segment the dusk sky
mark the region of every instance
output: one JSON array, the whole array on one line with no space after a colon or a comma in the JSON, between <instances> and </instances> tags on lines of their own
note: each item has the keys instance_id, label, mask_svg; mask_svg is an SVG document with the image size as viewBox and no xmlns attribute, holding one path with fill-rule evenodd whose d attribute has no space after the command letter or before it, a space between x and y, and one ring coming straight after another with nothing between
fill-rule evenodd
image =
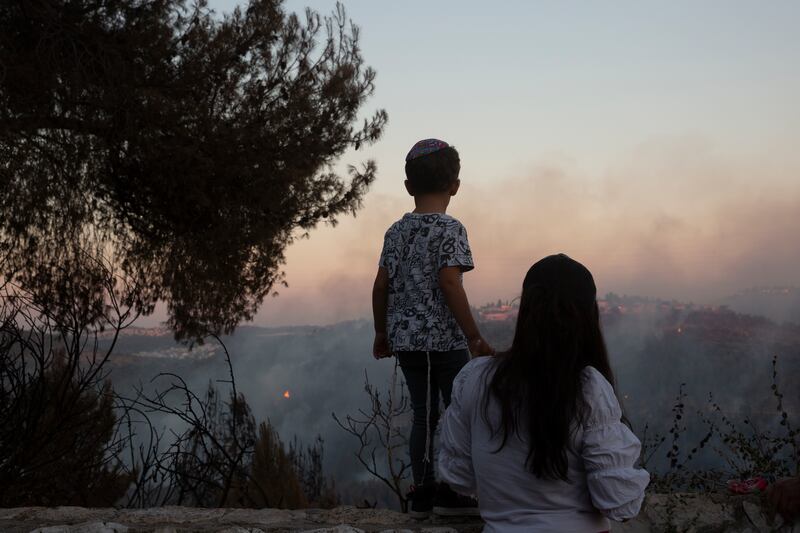
<instances>
[{"instance_id":1,"label":"dusk sky","mask_svg":"<svg viewBox=\"0 0 800 533\"><path fill-rule=\"evenodd\" d=\"M800 68L800 3L791 1L552 2L388 1L345 1L348 15L361 30L363 56L377 72L375 96L366 104L365 115L377 108L386 108L390 119L383 138L371 148L345 154L342 165L375 158L380 174L357 218L344 218L336 228L321 227L289 248L285 270L289 288L265 302L254 323L261 325L327 323L368 316L370 291L385 228L414 206L402 187L404 154L419 138L438 137L456 146L462 157L462 188L447 211L466 225L477 268L464 276L471 304L515 297L528 266L546 254L564 252L587 265L594 274L601 294L609 291L711 303L747 287L766 285L800 285ZM334 9L334 1L290 1L285 8L300 12L306 5L326 15ZM209 4L220 13L233 9L237 1L213 0Z\"/></svg>"}]
</instances>

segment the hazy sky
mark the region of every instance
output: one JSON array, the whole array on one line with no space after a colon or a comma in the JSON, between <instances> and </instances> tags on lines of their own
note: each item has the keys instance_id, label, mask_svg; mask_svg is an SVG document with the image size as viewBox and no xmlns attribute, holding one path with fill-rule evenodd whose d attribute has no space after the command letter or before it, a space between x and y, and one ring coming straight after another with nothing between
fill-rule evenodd
<instances>
[{"instance_id":1,"label":"hazy sky","mask_svg":"<svg viewBox=\"0 0 800 533\"><path fill-rule=\"evenodd\" d=\"M471 303L516 296L527 266L546 254L562 251L585 263L594 273L600 290L708 302L753 285L800 285L800 67L800 1L547 2L390 1L344 1L349 16L361 29L363 56L377 71L376 92L364 111L386 108L390 120L383 137L374 147L344 156L342 163L356 163L369 157L378 161L379 176L357 219L344 219L336 229L322 227L288 249L286 271L290 287L263 305L256 324L326 323L368 315L371 285L385 228L414 206L402 187L404 154L417 139L437 136L457 146L462 158L462 188L448 210L467 227L477 268L464 277ZM334 1L289 1L286 9L331 12ZM210 5L222 13L239 3L232 0L211 0Z\"/></svg>"}]
</instances>

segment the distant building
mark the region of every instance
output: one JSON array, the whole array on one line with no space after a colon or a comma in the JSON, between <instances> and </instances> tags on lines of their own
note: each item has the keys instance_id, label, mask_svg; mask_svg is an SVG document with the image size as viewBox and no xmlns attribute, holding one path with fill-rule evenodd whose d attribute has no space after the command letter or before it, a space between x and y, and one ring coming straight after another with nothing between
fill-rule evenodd
<instances>
[{"instance_id":1,"label":"distant building","mask_svg":"<svg viewBox=\"0 0 800 533\"><path fill-rule=\"evenodd\" d=\"M499 301L495 304L491 304L485 305L477 310L479 318L484 321L499 322L510 320L515 320L518 314L518 306Z\"/></svg>"}]
</instances>

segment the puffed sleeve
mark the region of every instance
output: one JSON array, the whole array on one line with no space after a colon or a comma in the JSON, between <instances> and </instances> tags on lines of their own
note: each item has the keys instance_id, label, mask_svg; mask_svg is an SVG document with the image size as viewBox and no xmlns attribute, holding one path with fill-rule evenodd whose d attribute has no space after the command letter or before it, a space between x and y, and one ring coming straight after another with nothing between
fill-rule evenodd
<instances>
[{"instance_id":1,"label":"puffed sleeve","mask_svg":"<svg viewBox=\"0 0 800 533\"><path fill-rule=\"evenodd\" d=\"M448 219L445 223L438 249L438 267L439 269L449 266L458 266L465 272L474 269L474 264L473 259L467 236L466 230L462 224L456 219Z\"/></svg>"},{"instance_id":2,"label":"puffed sleeve","mask_svg":"<svg viewBox=\"0 0 800 533\"><path fill-rule=\"evenodd\" d=\"M474 368L475 362L480 360L476 359L469 362L454 379L451 396L451 402L444 415L440 427L440 446L437 463L437 468L440 480L449 484L453 490L463 494L474 494L476 485L471 453L471 434L472 410L471 399L467 398L464 385Z\"/></svg>"},{"instance_id":3,"label":"puffed sleeve","mask_svg":"<svg viewBox=\"0 0 800 533\"><path fill-rule=\"evenodd\" d=\"M648 472L634 466L640 454L641 443L628 426L621 422L621 408L612 387L599 371L588 366L583 373L583 391L586 409L583 430L582 456L587 474L588 487L594 506L608 518L619 521L634 517L638 514L644 497L644 492L650 480Z\"/></svg>"}]
</instances>

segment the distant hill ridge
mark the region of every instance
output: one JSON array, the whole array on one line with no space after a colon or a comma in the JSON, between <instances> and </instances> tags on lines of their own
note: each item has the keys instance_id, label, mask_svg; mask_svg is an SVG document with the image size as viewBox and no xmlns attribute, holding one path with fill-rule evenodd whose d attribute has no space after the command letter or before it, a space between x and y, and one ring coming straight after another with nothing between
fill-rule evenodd
<instances>
[{"instance_id":1,"label":"distant hill ridge","mask_svg":"<svg viewBox=\"0 0 800 533\"><path fill-rule=\"evenodd\" d=\"M724 299L722 302L739 312L764 316L775 322L781 323L786 322L800 324L800 288L791 286L775 286L771 287L757 287L746 289Z\"/></svg>"}]
</instances>

